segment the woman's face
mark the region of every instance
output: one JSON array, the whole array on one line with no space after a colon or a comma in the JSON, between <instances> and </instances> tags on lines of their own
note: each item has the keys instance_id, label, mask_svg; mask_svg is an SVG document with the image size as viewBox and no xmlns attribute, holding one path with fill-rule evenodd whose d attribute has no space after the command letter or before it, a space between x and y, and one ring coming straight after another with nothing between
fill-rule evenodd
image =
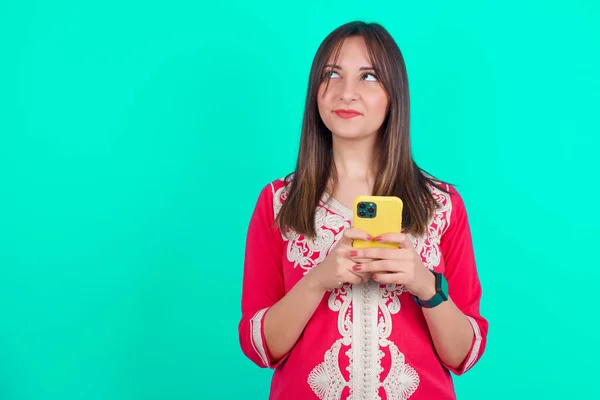
<instances>
[{"instance_id":1,"label":"woman's face","mask_svg":"<svg viewBox=\"0 0 600 400\"><path fill-rule=\"evenodd\" d=\"M370 60L365 42L362 37L350 37L345 40L340 51L336 65L331 65L331 57L325 68L324 74L330 76L329 87L325 81L321 84L318 91L317 104L320 115L326 127L336 136L347 139L361 139L377 134L386 116L388 108L388 98L387 94L375 75Z\"/></svg>"}]
</instances>

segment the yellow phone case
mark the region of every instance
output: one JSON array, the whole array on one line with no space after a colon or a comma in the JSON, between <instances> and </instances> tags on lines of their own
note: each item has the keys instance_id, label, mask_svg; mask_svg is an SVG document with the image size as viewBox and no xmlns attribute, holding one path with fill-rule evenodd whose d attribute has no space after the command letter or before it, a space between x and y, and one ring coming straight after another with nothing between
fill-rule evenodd
<instances>
[{"instance_id":1,"label":"yellow phone case","mask_svg":"<svg viewBox=\"0 0 600 400\"><path fill-rule=\"evenodd\" d=\"M353 227L366 231L373 237L373 241L353 240L353 248L360 248L379 247L398 248L396 244L381 243L374 241L374 238L385 233L400 233L402 230L402 219L403 203L400 198L393 196L359 196L354 200L353 217Z\"/></svg>"}]
</instances>

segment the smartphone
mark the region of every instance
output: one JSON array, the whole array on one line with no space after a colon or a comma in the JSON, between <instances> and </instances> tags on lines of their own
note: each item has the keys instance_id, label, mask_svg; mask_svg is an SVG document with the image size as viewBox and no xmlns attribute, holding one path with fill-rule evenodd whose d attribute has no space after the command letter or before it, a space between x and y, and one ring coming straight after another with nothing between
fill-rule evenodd
<instances>
[{"instance_id":1,"label":"smartphone","mask_svg":"<svg viewBox=\"0 0 600 400\"><path fill-rule=\"evenodd\" d=\"M353 219L353 227L360 229L367 232L373 237L373 241L354 240L352 246L356 248L382 247L397 248L397 244L381 243L374 241L374 238L385 233L400 233L402 229L402 219L403 203L400 198L393 196L359 196L354 200Z\"/></svg>"}]
</instances>

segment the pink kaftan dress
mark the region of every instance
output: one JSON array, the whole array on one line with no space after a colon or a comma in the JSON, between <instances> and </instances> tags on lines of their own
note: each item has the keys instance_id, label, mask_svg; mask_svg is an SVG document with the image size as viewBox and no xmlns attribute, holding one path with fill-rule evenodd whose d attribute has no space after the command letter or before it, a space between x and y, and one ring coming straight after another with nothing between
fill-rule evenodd
<instances>
[{"instance_id":1,"label":"pink kaftan dress","mask_svg":"<svg viewBox=\"0 0 600 400\"><path fill-rule=\"evenodd\" d=\"M352 211L331 197L323 196L315 216L317 237L310 239L291 231L282 233L273 222L287 195L287 186L282 178L265 186L259 196L248 230L242 297L242 316L239 325L240 342L244 354L260 367L274 369L269 399L274 400L316 399L337 400L401 400L437 400L456 399L450 371L458 376L470 369L480 358L485 348L488 323L480 314L481 289L476 268L467 214L461 197L452 186L448 185L449 194L429 185L432 193L441 206L429 222L427 232L422 236L410 236L426 267L444 274L448 282L449 295L460 310L466 314L474 332L470 351L461 366L456 369L445 366L436 353L422 310L403 286L380 284L372 280L361 284L344 284L341 288L326 293L293 349L276 363L271 360L266 345L263 329L264 316L268 309L279 300L312 268L321 263L340 238L344 229L351 226Z\"/></svg>"}]
</instances>

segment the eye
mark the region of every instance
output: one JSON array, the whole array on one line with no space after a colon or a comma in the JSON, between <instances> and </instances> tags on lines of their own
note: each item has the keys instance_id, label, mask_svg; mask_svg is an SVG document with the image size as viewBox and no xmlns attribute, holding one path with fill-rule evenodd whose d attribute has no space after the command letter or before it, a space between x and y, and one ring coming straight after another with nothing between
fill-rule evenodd
<instances>
[{"instance_id":1,"label":"eye","mask_svg":"<svg viewBox=\"0 0 600 400\"><path fill-rule=\"evenodd\" d=\"M338 78L339 76L339 75L336 71L332 70L330 70L324 72L323 77L325 79L331 79Z\"/></svg>"},{"instance_id":2,"label":"eye","mask_svg":"<svg viewBox=\"0 0 600 400\"><path fill-rule=\"evenodd\" d=\"M367 81L378 81L378 78L372 73L366 73L363 75L363 79Z\"/></svg>"}]
</instances>

